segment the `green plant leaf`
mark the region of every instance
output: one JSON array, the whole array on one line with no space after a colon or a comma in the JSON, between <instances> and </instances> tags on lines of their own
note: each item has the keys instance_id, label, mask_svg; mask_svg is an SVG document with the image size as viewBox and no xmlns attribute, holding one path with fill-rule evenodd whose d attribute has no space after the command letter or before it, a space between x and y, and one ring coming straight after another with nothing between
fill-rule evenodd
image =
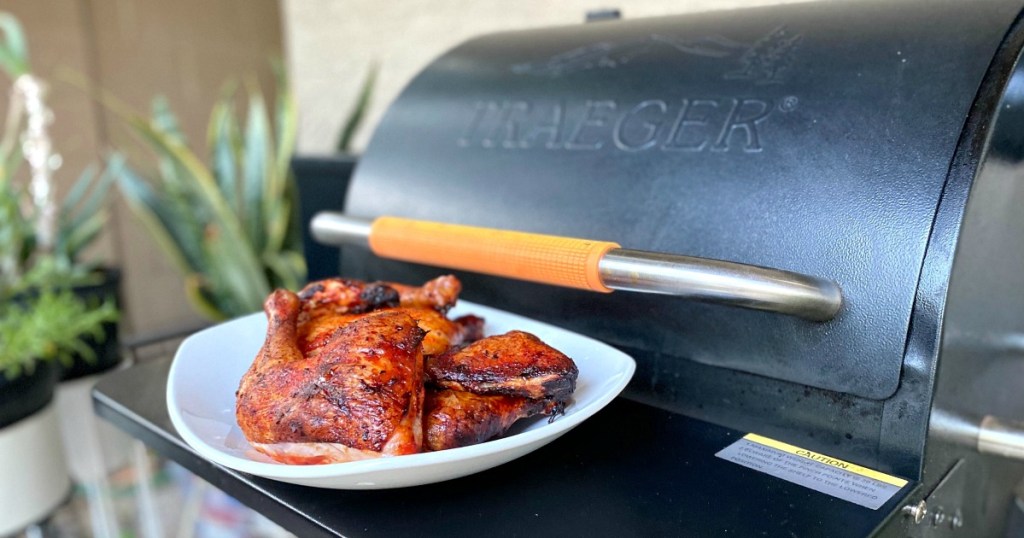
<instances>
[{"instance_id":1,"label":"green plant leaf","mask_svg":"<svg viewBox=\"0 0 1024 538\"><path fill-rule=\"evenodd\" d=\"M293 251L280 252L275 255L268 255L264 257L264 261L267 267L273 271L275 277L272 281L272 287L296 290L302 285L307 273L307 266L304 256L300 253Z\"/></svg>"},{"instance_id":2,"label":"green plant leaf","mask_svg":"<svg viewBox=\"0 0 1024 538\"><path fill-rule=\"evenodd\" d=\"M295 186L289 170L294 143L295 110L287 89L278 95L275 123L279 128L275 133L263 98L255 89L249 93L244 129L235 111L233 92L226 91L211 111L206 136L209 164L202 162L177 134L177 127L169 108L154 107L153 121L131 118L130 123L138 137L155 152L160 180L147 184L136 176L118 181L122 191L158 243L173 244L171 249L163 247L186 275L185 294L198 312L216 321L259 310L272 288L281 285L294 289L301 285L306 275L305 261L301 255L301 237L295 234Z\"/></svg>"},{"instance_id":3,"label":"green plant leaf","mask_svg":"<svg viewBox=\"0 0 1024 538\"><path fill-rule=\"evenodd\" d=\"M264 226L264 204L275 204L273 169L270 161L272 157L269 126L263 99L257 92L253 91L249 97L249 105L246 124L243 169L243 195L245 200L243 217L250 240L256 252L262 251L266 242Z\"/></svg>"},{"instance_id":4,"label":"green plant leaf","mask_svg":"<svg viewBox=\"0 0 1024 538\"><path fill-rule=\"evenodd\" d=\"M110 189L116 178L109 166L98 178L93 185L88 197L77 208L72 204L65 203L65 211L82 217L86 219L92 218L92 216L101 214L104 210ZM89 179L86 184L93 183Z\"/></svg>"},{"instance_id":5,"label":"green plant leaf","mask_svg":"<svg viewBox=\"0 0 1024 538\"><path fill-rule=\"evenodd\" d=\"M277 252L287 248L284 242L292 210L292 205L289 199L285 198L283 199L278 199L275 204L268 205L265 215L267 237L264 252Z\"/></svg>"},{"instance_id":6,"label":"green plant leaf","mask_svg":"<svg viewBox=\"0 0 1024 538\"><path fill-rule=\"evenodd\" d=\"M78 258L77 254L96 239L104 228L107 218L105 213L92 214L89 218L77 219L74 225L68 226L60 236L56 250L61 253L69 262L75 262Z\"/></svg>"},{"instance_id":7,"label":"green plant leaf","mask_svg":"<svg viewBox=\"0 0 1024 538\"><path fill-rule=\"evenodd\" d=\"M369 107L378 72L378 66L374 63L370 68L359 93L355 106L345 122L336 146L337 151L341 153L350 153L352 141L358 129L362 122Z\"/></svg>"},{"instance_id":8,"label":"green plant leaf","mask_svg":"<svg viewBox=\"0 0 1024 538\"><path fill-rule=\"evenodd\" d=\"M229 316L237 316L250 313L259 310L264 300L271 291L269 284L265 276L256 284L248 282L248 274L252 267L238 259L220 255L227 249L224 243L228 240L222 235L214 233L209 235L206 240L208 269L206 277L216 289L224 291L231 300L220 305Z\"/></svg>"},{"instance_id":9,"label":"green plant leaf","mask_svg":"<svg viewBox=\"0 0 1024 538\"><path fill-rule=\"evenodd\" d=\"M62 203L59 217L60 223L58 233L56 251L66 258L69 263L74 263L82 250L97 238L108 218L105 203L111 186L115 180L111 167L107 167L97 179L95 167L89 167L80 176ZM114 166L119 168L118 157L114 157Z\"/></svg>"},{"instance_id":10,"label":"green plant leaf","mask_svg":"<svg viewBox=\"0 0 1024 538\"><path fill-rule=\"evenodd\" d=\"M13 79L30 71L30 66L28 56L27 42L19 22L12 14L0 11L0 30L2 30L4 39L0 45L0 67Z\"/></svg>"},{"instance_id":11,"label":"green plant leaf","mask_svg":"<svg viewBox=\"0 0 1024 538\"><path fill-rule=\"evenodd\" d=\"M265 279L259 271L259 261L250 242L247 241L237 217L226 203L209 171L190 150L152 128L148 123L136 120L133 124L141 136L149 142L158 155L169 159L188 173L201 197L198 201L203 203L210 211L212 221L206 226L208 232L212 225L223 236L225 249L220 255L236 258L244 266L250 268L245 274L245 281L255 289L265 287Z\"/></svg>"},{"instance_id":12,"label":"green plant leaf","mask_svg":"<svg viewBox=\"0 0 1024 538\"><path fill-rule=\"evenodd\" d=\"M227 202L236 212L240 212L242 208L239 191L237 153L234 140L237 136L237 124L234 123L231 111L231 101L229 97L224 97L216 104L212 112L208 128L208 145L210 149L210 157L212 161L212 171L217 183Z\"/></svg>"},{"instance_id":13,"label":"green plant leaf","mask_svg":"<svg viewBox=\"0 0 1024 538\"><path fill-rule=\"evenodd\" d=\"M168 219L164 207L146 181L138 177L125 165L121 165L117 174L119 178L118 185L129 207L154 239L160 248L174 265L178 267L181 272L187 274L193 272L193 266L200 266L201 259L189 259L179 241L172 235L167 226Z\"/></svg>"},{"instance_id":14,"label":"green plant leaf","mask_svg":"<svg viewBox=\"0 0 1024 538\"><path fill-rule=\"evenodd\" d=\"M158 95L151 101L151 113L154 129L165 133L168 138L174 142L183 146L187 144L176 116L172 110L166 96Z\"/></svg>"},{"instance_id":15,"label":"green plant leaf","mask_svg":"<svg viewBox=\"0 0 1024 538\"><path fill-rule=\"evenodd\" d=\"M110 301L91 306L68 290L54 287L50 285L41 287L36 294L25 297L20 301L9 301L0 308L0 339L4 344L0 349L0 371L10 379L33 367L37 360L49 360L69 357L74 352L84 352L82 338L101 330L103 324L117 321L118 315L116 307ZM32 276L32 280L38 281L46 279L40 276Z\"/></svg>"},{"instance_id":16,"label":"green plant leaf","mask_svg":"<svg viewBox=\"0 0 1024 538\"><path fill-rule=\"evenodd\" d=\"M229 318L229 317L206 292L202 276L197 273L189 274L185 279L185 291L186 297L190 304L202 315L213 321L223 321Z\"/></svg>"},{"instance_id":17,"label":"green plant leaf","mask_svg":"<svg viewBox=\"0 0 1024 538\"><path fill-rule=\"evenodd\" d=\"M202 194L195 185L195 181L187 171L166 157L160 157L158 164L160 182L154 199L159 202L160 217L168 231L188 257L193 268L202 267L203 252L201 246L207 228L212 219L212 212L203 199Z\"/></svg>"},{"instance_id":18,"label":"green plant leaf","mask_svg":"<svg viewBox=\"0 0 1024 538\"><path fill-rule=\"evenodd\" d=\"M93 180L98 172L96 165L90 165L85 168L65 197L61 205L61 213L72 212L83 198Z\"/></svg>"},{"instance_id":19,"label":"green plant leaf","mask_svg":"<svg viewBox=\"0 0 1024 538\"><path fill-rule=\"evenodd\" d=\"M294 95L282 65L278 62L273 65L277 86L277 92L275 106L276 138L276 154L275 159L276 179L283 182L287 180L291 165L291 159L294 152L297 134L297 113ZM274 191L281 192L282 188L278 186Z\"/></svg>"}]
</instances>

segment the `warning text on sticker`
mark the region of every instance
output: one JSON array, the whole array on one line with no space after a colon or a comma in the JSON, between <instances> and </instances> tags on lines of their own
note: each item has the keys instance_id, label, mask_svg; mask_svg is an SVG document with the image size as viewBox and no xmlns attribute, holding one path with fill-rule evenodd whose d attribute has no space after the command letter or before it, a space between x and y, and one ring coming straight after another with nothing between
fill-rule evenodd
<instances>
[{"instance_id":1,"label":"warning text on sticker","mask_svg":"<svg viewBox=\"0 0 1024 538\"><path fill-rule=\"evenodd\" d=\"M797 455L822 463L843 469L849 469L850 465L849 463L820 454L807 450L802 450L802 449L795 452Z\"/></svg>"}]
</instances>

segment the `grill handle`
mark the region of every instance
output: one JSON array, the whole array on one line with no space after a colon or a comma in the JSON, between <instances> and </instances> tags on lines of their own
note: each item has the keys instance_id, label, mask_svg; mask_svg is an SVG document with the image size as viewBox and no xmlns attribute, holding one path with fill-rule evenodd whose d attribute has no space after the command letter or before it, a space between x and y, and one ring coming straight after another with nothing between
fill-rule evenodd
<instances>
[{"instance_id":1,"label":"grill handle","mask_svg":"<svg viewBox=\"0 0 1024 538\"><path fill-rule=\"evenodd\" d=\"M841 290L835 282L793 272L711 259L625 249L614 243L388 217L369 220L331 212L320 212L311 221L311 233L318 242L334 246L353 245L367 247L377 255L386 258L600 292L623 290L672 295L690 299L787 314L815 321L826 321L834 317L842 303Z\"/></svg>"},{"instance_id":2,"label":"grill handle","mask_svg":"<svg viewBox=\"0 0 1024 538\"><path fill-rule=\"evenodd\" d=\"M983 454L989 454L1024 462L1024 422L987 415L981 418L935 408L932 413L929 427L937 436L960 445L972 448Z\"/></svg>"}]
</instances>

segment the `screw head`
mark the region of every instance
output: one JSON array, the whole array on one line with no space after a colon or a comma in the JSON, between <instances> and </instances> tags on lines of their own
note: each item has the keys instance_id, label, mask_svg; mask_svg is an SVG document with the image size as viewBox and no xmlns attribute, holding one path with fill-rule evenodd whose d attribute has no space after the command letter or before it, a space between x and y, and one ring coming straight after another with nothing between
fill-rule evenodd
<instances>
[{"instance_id":1,"label":"screw head","mask_svg":"<svg viewBox=\"0 0 1024 538\"><path fill-rule=\"evenodd\" d=\"M907 505L902 508L902 513L908 517L912 517L915 524L920 524L924 519L927 513L927 505L925 501L921 500L917 504Z\"/></svg>"}]
</instances>

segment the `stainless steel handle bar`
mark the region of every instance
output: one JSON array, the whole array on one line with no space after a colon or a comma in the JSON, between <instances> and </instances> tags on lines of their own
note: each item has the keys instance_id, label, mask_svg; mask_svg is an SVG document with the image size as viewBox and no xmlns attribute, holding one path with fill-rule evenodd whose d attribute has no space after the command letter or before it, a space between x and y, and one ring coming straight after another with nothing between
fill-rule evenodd
<instances>
[{"instance_id":1,"label":"stainless steel handle bar","mask_svg":"<svg viewBox=\"0 0 1024 538\"><path fill-rule=\"evenodd\" d=\"M617 248L610 249L598 260L597 270L603 284L610 289L673 295L690 299L787 314L815 321L826 321L834 317L842 305L842 294L838 285L830 280L783 270L704 258ZM374 221L331 212L320 212L311 221L311 233L318 242L334 246L353 245L368 247Z\"/></svg>"}]
</instances>

